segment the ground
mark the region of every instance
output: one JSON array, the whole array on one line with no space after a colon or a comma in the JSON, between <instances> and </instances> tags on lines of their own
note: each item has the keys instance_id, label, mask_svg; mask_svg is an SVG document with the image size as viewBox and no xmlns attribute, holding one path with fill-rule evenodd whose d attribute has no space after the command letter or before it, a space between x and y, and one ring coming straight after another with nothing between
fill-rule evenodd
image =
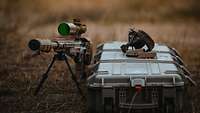
<instances>
[{"instance_id":1,"label":"ground","mask_svg":"<svg viewBox=\"0 0 200 113\"><path fill-rule=\"evenodd\" d=\"M56 35L56 31L57 23L53 23L42 27L36 27L27 31L25 36L22 31L9 32L5 36L7 37L1 38L0 71L0 95L1 99L0 104L1 112L18 112L22 113L33 112L37 112L42 113L46 112L81 113L87 112L86 105L87 105L85 100L81 100L81 97L76 88L75 85L71 79L66 67L64 63L60 61L56 62L51 72L47 81L38 96L33 96L33 93L41 76L45 71L53 56L53 53L44 53L38 56L31 58L27 56L32 51L27 48L28 41L33 38L48 38ZM94 48L97 44L108 41L127 41L127 36L128 30L131 26L145 31L157 42L164 43L168 45L177 49L180 53L188 68L192 74L192 78L197 82L197 87L191 88L190 92L193 99L193 104L195 112L198 113L200 110L199 101L200 103L199 93L200 95L200 75L199 77L200 71L199 72L200 64L200 44L199 46L200 39L198 35L200 31L199 23L144 23L122 24L117 24L107 25L99 23L97 24L88 22L88 32L84 35L93 42ZM85 83L81 83L85 93L86 93ZM73 65L72 61L69 62Z\"/></svg>"},{"instance_id":2,"label":"ground","mask_svg":"<svg viewBox=\"0 0 200 113\"><path fill-rule=\"evenodd\" d=\"M84 34L93 44L93 51L95 51L95 47L97 44L109 41L126 41L129 28L141 29L148 33L156 42L163 43L175 48L179 51L187 67L192 74L192 78L197 82L197 87L190 88L190 93L193 101L194 113L200 113L200 89L199 91L200 85L200 39L199 35L200 31L200 25L199 21L200 17L200 13L199 0L166 0L168 1L158 0L149 1L143 0L117 0L66 0L48 0L48 2L45 0L0 0L0 112L3 113L53 113L57 112L62 113L83 113L87 112L87 105L85 100L81 100L81 97L71 79L66 66L63 62L58 61L53 67L45 84L38 96L33 96L33 93L42 75L45 71L52 58L54 53L42 53L40 56L30 57L31 50L27 46L28 40L35 38L50 38L57 35L57 27L60 21L64 21L78 17L86 24L88 29L86 34ZM82 88L86 94L86 90L85 83L82 83ZM75 64L70 60L72 67Z\"/></svg>"}]
</instances>

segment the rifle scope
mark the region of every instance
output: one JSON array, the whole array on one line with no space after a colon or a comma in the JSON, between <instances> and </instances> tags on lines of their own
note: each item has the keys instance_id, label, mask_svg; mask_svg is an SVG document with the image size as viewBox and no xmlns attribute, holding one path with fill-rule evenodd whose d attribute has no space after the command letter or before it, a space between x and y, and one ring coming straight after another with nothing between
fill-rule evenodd
<instances>
[{"instance_id":1,"label":"rifle scope","mask_svg":"<svg viewBox=\"0 0 200 113\"><path fill-rule=\"evenodd\" d=\"M80 24L72 23L62 22L64 23L59 24L58 29L58 33L62 36L73 35L77 35L75 34L80 35L81 35L81 34L86 32L87 28L86 29L86 25L82 24L78 23Z\"/></svg>"}]
</instances>

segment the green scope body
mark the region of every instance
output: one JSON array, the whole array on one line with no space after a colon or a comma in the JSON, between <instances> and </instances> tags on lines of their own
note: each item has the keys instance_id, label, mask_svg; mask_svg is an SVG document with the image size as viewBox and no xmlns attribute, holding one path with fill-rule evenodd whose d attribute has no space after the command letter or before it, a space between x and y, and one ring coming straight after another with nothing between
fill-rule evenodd
<instances>
[{"instance_id":1,"label":"green scope body","mask_svg":"<svg viewBox=\"0 0 200 113\"><path fill-rule=\"evenodd\" d=\"M86 29L86 25L82 24L78 24L65 22L61 22L63 23L59 24L58 28L58 32L61 36L74 35L81 35L81 34L86 32L87 28Z\"/></svg>"},{"instance_id":2,"label":"green scope body","mask_svg":"<svg viewBox=\"0 0 200 113\"><path fill-rule=\"evenodd\" d=\"M28 46L31 50L35 51L50 52L52 49L57 52L58 51L66 51L70 49L71 48L80 48L82 47L82 43L79 41L68 41L70 40L64 41L66 40L62 41L54 41L47 39L33 39L29 41Z\"/></svg>"}]
</instances>

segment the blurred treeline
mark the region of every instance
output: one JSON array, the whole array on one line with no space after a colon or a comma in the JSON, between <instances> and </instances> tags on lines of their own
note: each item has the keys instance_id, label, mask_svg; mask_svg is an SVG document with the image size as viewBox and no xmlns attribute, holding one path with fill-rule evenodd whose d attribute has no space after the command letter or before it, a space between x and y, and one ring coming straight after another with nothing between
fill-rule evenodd
<instances>
[{"instance_id":1,"label":"blurred treeline","mask_svg":"<svg viewBox=\"0 0 200 113\"><path fill-rule=\"evenodd\" d=\"M43 21L42 23L55 21L59 21L63 19L78 17L85 20L90 21L95 21L114 22L118 21L119 22L145 21L149 21L153 22L158 21L172 21L177 20L179 21L192 20L192 21L200 19L200 0L0 0L0 25L7 23L11 23L14 21L18 21L22 24L28 21L33 21L38 20Z\"/></svg>"}]
</instances>

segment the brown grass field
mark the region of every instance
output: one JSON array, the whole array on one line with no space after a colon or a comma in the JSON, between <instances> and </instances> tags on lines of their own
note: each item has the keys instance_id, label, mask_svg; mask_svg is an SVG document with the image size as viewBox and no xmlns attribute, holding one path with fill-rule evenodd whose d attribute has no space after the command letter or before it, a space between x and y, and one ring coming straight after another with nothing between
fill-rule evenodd
<instances>
[{"instance_id":1,"label":"brown grass field","mask_svg":"<svg viewBox=\"0 0 200 113\"><path fill-rule=\"evenodd\" d=\"M200 24L198 21L200 18L200 9L198 6L199 0L169 0L168 2L160 0L155 0L154 2L150 2L142 0L125 0L122 2L119 0L110 0L109 2L106 0L83 0L80 4L78 0L69 1L67 0L61 0L57 2L54 0L45 1L41 0L30 1L26 0L18 0L14 1L10 0L2 0L0 3L0 112L3 113L85 113L87 112L86 105L87 107L86 101L82 101L80 95L78 94L74 84L71 79L64 63L62 62L56 62L50 74L48 79L45 83L43 88L38 96L33 96L33 92L42 74L46 70L49 63L53 56L53 53L45 53L32 58L27 57L27 54L31 52L27 46L28 40L35 38L49 38L57 35L57 26L60 21L72 19L74 17L78 17L82 19L85 24L87 24L88 30L85 36L92 41L94 49L97 44L109 41L126 41L129 28L135 27L135 28L144 30L146 32L157 42L164 43L177 49L180 53L185 63L192 74L192 78L197 82L197 87L191 88L190 93L193 99L194 113L200 113L200 69ZM85 85L83 82L82 87L86 94Z\"/></svg>"}]
</instances>

